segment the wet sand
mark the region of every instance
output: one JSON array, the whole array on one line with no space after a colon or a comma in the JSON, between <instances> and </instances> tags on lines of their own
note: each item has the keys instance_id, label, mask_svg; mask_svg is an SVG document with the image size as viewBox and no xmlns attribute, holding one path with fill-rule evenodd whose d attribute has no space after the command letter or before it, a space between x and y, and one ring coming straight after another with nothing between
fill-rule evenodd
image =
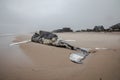
<instances>
[{"instance_id":1,"label":"wet sand","mask_svg":"<svg viewBox=\"0 0 120 80\"><path fill-rule=\"evenodd\" d=\"M1 58L0 63L2 66L0 69L0 76L0 80L120 80L120 33L59 33L58 35L63 39L68 40L68 39L72 40L76 40L76 42L68 42L71 44L78 47L93 48L91 49L98 48L109 48L105 50L97 50L97 52L95 53L91 53L83 62L83 64L78 64L74 63L69 60L69 54L73 52L75 52L71 50L62 48L50 46L40 44L31 42L24 44L17 45L10 47L7 48L7 51L6 51L1 48L0 51L0 60ZM16 42L22 41L28 39L30 39L31 35L22 35L15 38L17 39L13 41ZM7 47L3 48L6 49L6 48ZM19 48L20 46L20 50ZM6 56L5 54L6 52Z\"/></svg>"}]
</instances>

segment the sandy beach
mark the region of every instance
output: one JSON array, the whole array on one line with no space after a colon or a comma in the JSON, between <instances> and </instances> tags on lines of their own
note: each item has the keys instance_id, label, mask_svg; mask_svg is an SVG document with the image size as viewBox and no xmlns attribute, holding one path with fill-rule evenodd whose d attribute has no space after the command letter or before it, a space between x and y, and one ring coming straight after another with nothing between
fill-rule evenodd
<instances>
[{"instance_id":1,"label":"sandy beach","mask_svg":"<svg viewBox=\"0 0 120 80\"><path fill-rule=\"evenodd\" d=\"M68 49L51 46L45 45L40 44L31 42L23 44L12 46L10 49L9 47L8 51L3 50L2 46L1 45L0 58L0 64L2 65L0 71L0 80L120 80L120 33L105 33L101 32L99 33L91 32L89 33L85 32L81 33L57 33L57 35L61 38L65 40L77 40L74 42L69 42L70 44L75 46L78 47L95 49L96 48L104 48L106 49L101 49L96 51L95 53L91 53L91 54L87 56L85 60L83 60L83 64L77 64L70 61L69 58L70 53L74 52L76 52ZM30 39L32 35L20 35L16 37L15 38L15 39L10 41L17 42ZM15 50L19 49L18 50L20 51L13 51ZM10 57L5 57L9 55L10 54ZM6 53L6 55L3 54Z\"/></svg>"}]
</instances>

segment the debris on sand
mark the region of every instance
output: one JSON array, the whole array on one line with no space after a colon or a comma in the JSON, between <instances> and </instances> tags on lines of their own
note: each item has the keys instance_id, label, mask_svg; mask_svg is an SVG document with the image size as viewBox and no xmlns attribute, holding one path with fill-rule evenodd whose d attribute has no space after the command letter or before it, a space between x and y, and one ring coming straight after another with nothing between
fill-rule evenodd
<instances>
[{"instance_id":1,"label":"debris on sand","mask_svg":"<svg viewBox=\"0 0 120 80\"><path fill-rule=\"evenodd\" d=\"M70 55L69 59L74 62L77 63L83 63L80 61L84 60L89 53L89 49L83 48L75 47L71 45L64 40L59 39L57 35L50 32L44 31L39 31L39 33L36 33L32 36L31 41L34 42L43 44L50 45L58 47L62 47L77 51L78 52L74 53L70 54ZM76 41L74 40L66 40L69 41Z\"/></svg>"},{"instance_id":2,"label":"debris on sand","mask_svg":"<svg viewBox=\"0 0 120 80\"><path fill-rule=\"evenodd\" d=\"M73 62L80 64L82 64L82 59L83 61L86 57L87 56L90 54L87 52L77 52L75 53L71 53L69 57L69 59Z\"/></svg>"}]
</instances>

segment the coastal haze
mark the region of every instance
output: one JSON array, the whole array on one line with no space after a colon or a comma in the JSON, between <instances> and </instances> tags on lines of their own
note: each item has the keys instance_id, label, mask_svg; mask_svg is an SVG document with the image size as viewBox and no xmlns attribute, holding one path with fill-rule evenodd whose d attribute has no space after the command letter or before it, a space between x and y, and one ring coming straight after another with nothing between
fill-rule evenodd
<instances>
[{"instance_id":1,"label":"coastal haze","mask_svg":"<svg viewBox=\"0 0 120 80\"><path fill-rule=\"evenodd\" d=\"M119 30L120 24L120 0L0 0L0 80L120 80L120 34ZM96 30L89 32L69 32L53 33L58 36L58 40L62 40L71 45L77 47L84 49L91 50L91 53L82 60L83 64L79 64L72 62L69 58L71 53L79 53L76 51L65 48L58 47L36 43L31 41L31 37L33 36L33 32L41 30L49 31L56 30L61 30L58 28L78 30L85 29L89 28L93 30L94 26L99 26ZM102 27L98 25L103 25L105 29L104 30L98 29ZM109 27L115 24L118 24L111 28ZM62 28L64 27L70 27L68 28Z\"/></svg>"},{"instance_id":2,"label":"coastal haze","mask_svg":"<svg viewBox=\"0 0 120 80\"><path fill-rule=\"evenodd\" d=\"M35 31L39 29L44 30L49 30L49 31L60 28L66 27L70 27L74 30L90 28L92 28L97 25L102 25L106 28L107 28L115 24L120 22L120 8L119 10L120 4L119 6L120 2L119 0L78 0L0 0L0 33L7 33L5 32L12 33L23 33L28 32Z\"/></svg>"}]
</instances>

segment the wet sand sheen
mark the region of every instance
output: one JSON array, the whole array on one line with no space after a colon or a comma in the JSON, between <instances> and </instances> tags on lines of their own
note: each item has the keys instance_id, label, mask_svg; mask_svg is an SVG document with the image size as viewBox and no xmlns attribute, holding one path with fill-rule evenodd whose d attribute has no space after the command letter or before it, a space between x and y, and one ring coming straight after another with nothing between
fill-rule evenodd
<instances>
[{"instance_id":1,"label":"wet sand sheen","mask_svg":"<svg viewBox=\"0 0 120 80\"><path fill-rule=\"evenodd\" d=\"M21 72L22 71L27 70L27 66L28 67L32 66L32 62L29 58L29 57L24 54L19 48L19 46L16 46L10 47L9 44L12 43L12 42L14 38L15 37L7 36L3 36L5 37L0 37L0 80L7 80L5 79L9 80L13 80L18 77L19 78L20 78Z\"/></svg>"},{"instance_id":2,"label":"wet sand sheen","mask_svg":"<svg viewBox=\"0 0 120 80\"><path fill-rule=\"evenodd\" d=\"M83 62L83 64L76 64L70 61L69 58L69 54L74 51L66 49L50 46L39 44L31 42L26 44L21 44L20 47L22 51L16 51L16 50L18 46L13 46L12 49L7 49L9 50L4 52L4 50L3 49L1 56L2 56L0 59L4 60L4 61L0 62L1 65L2 63L3 68L0 69L2 75L0 77L1 80L26 80L72 80L101 80L99 79L106 80L119 80L120 78L120 70L119 72L120 66L120 47L119 42L120 44L120 38L119 33L62 33L57 35L61 36L64 39L69 39L76 40L76 42L71 42L71 44L80 47L84 47L93 48L98 47L103 48L110 48L107 50L99 50L95 53L94 54L90 54ZM27 40L25 39L30 39L31 35L24 35L16 37L15 43L17 41ZM13 55L10 55L11 58L8 57L6 57L8 53L13 53ZM3 54L6 52L7 52L5 56L3 56ZM8 61L12 59L14 60L12 61ZM11 57L15 56L13 58ZM5 61L7 59L9 60ZM17 56L16 54L17 52ZM23 56L24 54L24 58Z\"/></svg>"}]
</instances>

